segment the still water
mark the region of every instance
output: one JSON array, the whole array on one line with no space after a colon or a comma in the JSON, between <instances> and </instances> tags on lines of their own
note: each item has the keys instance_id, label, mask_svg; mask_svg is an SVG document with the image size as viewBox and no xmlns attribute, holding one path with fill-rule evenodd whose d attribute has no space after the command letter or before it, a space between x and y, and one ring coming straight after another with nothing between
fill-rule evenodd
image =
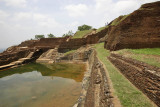
<instances>
[{"instance_id":1,"label":"still water","mask_svg":"<svg viewBox=\"0 0 160 107\"><path fill-rule=\"evenodd\" d=\"M74 105L80 95L81 89L81 81L82 81L85 69L85 65L83 64L60 63L56 64L48 64L44 65L35 63L31 63L20 67L3 71L0 71L0 107L70 107Z\"/></svg>"}]
</instances>

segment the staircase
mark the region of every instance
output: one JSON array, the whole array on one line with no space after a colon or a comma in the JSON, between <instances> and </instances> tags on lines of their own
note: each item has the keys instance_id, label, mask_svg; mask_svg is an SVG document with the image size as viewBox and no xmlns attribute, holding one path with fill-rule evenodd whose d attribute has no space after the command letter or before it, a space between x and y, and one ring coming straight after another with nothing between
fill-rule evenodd
<instances>
[{"instance_id":1,"label":"staircase","mask_svg":"<svg viewBox=\"0 0 160 107\"><path fill-rule=\"evenodd\" d=\"M41 63L51 63L56 62L57 57L59 56L58 49L57 47L53 49L50 49L46 52L41 55L36 61L36 62Z\"/></svg>"},{"instance_id":2,"label":"staircase","mask_svg":"<svg viewBox=\"0 0 160 107\"><path fill-rule=\"evenodd\" d=\"M21 58L17 61L11 62L11 63L6 65L0 66L0 70L1 70L15 66L21 65L22 64L29 60L31 60L34 53L35 52L30 52L28 56L25 58Z\"/></svg>"}]
</instances>

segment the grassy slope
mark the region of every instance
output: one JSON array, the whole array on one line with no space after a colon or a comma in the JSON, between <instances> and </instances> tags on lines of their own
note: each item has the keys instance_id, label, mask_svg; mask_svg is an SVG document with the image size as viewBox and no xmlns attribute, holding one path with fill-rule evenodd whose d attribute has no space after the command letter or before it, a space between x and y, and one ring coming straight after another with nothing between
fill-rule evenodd
<instances>
[{"instance_id":1,"label":"grassy slope","mask_svg":"<svg viewBox=\"0 0 160 107\"><path fill-rule=\"evenodd\" d=\"M121 18L119 17L114 20L111 24L111 26L116 26L127 17L130 15L125 15L120 17L123 17Z\"/></svg>"},{"instance_id":2,"label":"grassy slope","mask_svg":"<svg viewBox=\"0 0 160 107\"><path fill-rule=\"evenodd\" d=\"M109 51L103 48L104 44L105 43L99 43L101 44L96 44L95 47L99 58L103 63L106 67L109 73L115 92L114 94L116 94L120 100L121 103L123 107L154 107L146 97L147 96L144 96L142 92L141 92L136 88L121 74L110 62L107 58L108 55L109 57Z\"/></svg>"},{"instance_id":3,"label":"grassy slope","mask_svg":"<svg viewBox=\"0 0 160 107\"><path fill-rule=\"evenodd\" d=\"M102 30L106 28L107 27L101 27L97 29L96 32L100 32Z\"/></svg>"},{"instance_id":4,"label":"grassy slope","mask_svg":"<svg viewBox=\"0 0 160 107\"><path fill-rule=\"evenodd\" d=\"M81 38L85 35L92 32L92 30L85 30L83 31L77 31L75 35L74 34L73 38Z\"/></svg>"},{"instance_id":5,"label":"grassy slope","mask_svg":"<svg viewBox=\"0 0 160 107\"><path fill-rule=\"evenodd\" d=\"M117 53L125 56L131 58L144 62L154 66L160 67L160 48L146 48L144 49L125 49L117 51L115 52Z\"/></svg>"}]
</instances>

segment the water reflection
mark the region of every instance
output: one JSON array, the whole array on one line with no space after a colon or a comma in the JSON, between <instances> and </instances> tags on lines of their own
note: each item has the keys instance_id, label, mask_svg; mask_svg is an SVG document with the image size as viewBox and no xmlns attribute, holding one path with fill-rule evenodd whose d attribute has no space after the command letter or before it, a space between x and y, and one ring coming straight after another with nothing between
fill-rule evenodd
<instances>
[{"instance_id":1,"label":"water reflection","mask_svg":"<svg viewBox=\"0 0 160 107\"><path fill-rule=\"evenodd\" d=\"M81 64L68 64L62 63L49 65L45 65L34 63L33 63L21 67L0 72L0 91L0 107L17 107L21 106L26 107L69 107L73 105L75 103L79 96L81 89L81 83L85 69L85 65Z\"/></svg>"},{"instance_id":2,"label":"water reflection","mask_svg":"<svg viewBox=\"0 0 160 107\"><path fill-rule=\"evenodd\" d=\"M35 71L40 72L42 76L49 76L53 77L55 76L60 77L73 79L78 82L81 82L82 81L85 69L85 65L83 64L79 64L65 63L49 64L44 64L34 63L30 63L32 64L28 64L17 68L7 70L4 72L5 71L0 71L0 78L8 76L15 74L22 74L22 73Z\"/></svg>"}]
</instances>

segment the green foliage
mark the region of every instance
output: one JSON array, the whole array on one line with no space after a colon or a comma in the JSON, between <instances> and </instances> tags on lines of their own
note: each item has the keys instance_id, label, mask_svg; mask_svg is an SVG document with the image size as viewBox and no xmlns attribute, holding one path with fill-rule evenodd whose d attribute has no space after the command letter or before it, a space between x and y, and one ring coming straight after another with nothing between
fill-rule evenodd
<instances>
[{"instance_id":1,"label":"green foliage","mask_svg":"<svg viewBox=\"0 0 160 107\"><path fill-rule=\"evenodd\" d=\"M48 34L48 38L54 38L56 37L52 34Z\"/></svg>"},{"instance_id":2,"label":"green foliage","mask_svg":"<svg viewBox=\"0 0 160 107\"><path fill-rule=\"evenodd\" d=\"M43 35L35 35L35 39L39 39L44 38L46 37Z\"/></svg>"},{"instance_id":3,"label":"green foliage","mask_svg":"<svg viewBox=\"0 0 160 107\"><path fill-rule=\"evenodd\" d=\"M113 85L114 90L115 90L114 94L117 95L123 107L154 107L154 105L150 103L150 102L147 97L143 95L143 93L136 88L121 74L112 64L107 58L110 54L108 50L104 49L104 43L99 43L101 44L96 44L95 46L97 53L98 58L102 61L106 68L108 72Z\"/></svg>"},{"instance_id":4,"label":"green foliage","mask_svg":"<svg viewBox=\"0 0 160 107\"><path fill-rule=\"evenodd\" d=\"M83 25L78 27L78 30L81 31L88 30L92 29L92 27L88 25L84 25L86 24Z\"/></svg>"},{"instance_id":5,"label":"green foliage","mask_svg":"<svg viewBox=\"0 0 160 107\"><path fill-rule=\"evenodd\" d=\"M73 36L74 34L71 29L69 32L68 30L68 33L62 35L62 37L69 36Z\"/></svg>"},{"instance_id":6,"label":"green foliage","mask_svg":"<svg viewBox=\"0 0 160 107\"><path fill-rule=\"evenodd\" d=\"M92 30L86 30L82 31L77 31L73 37L74 38L81 38L86 35L92 32Z\"/></svg>"}]
</instances>

